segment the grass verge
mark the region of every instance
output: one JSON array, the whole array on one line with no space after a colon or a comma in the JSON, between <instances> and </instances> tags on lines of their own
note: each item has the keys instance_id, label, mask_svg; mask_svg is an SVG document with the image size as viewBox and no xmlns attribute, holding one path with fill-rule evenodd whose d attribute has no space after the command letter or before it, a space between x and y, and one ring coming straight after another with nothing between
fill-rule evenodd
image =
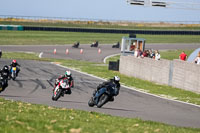
<instances>
[{"instance_id":1,"label":"grass verge","mask_svg":"<svg viewBox=\"0 0 200 133\"><path fill-rule=\"evenodd\" d=\"M153 133L158 132L165 133L163 132L174 133L193 133L200 132L200 129L177 127L155 122L147 121L143 121L139 119L135 119L116 117L108 115L92 112L81 111L77 110L62 108L58 108L47 106L13 101L3 100L5 99L0 98L0 132L5 133L22 133L26 132L45 133L49 132L58 133L62 132L63 133L134 133L132 132L139 133Z\"/></svg>"},{"instance_id":2,"label":"grass verge","mask_svg":"<svg viewBox=\"0 0 200 133\"><path fill-rule=\"evenodd\" d=\"M122 29L131 30L129 29L136 30L198 30L200 29L200 25L198 24L180 24L154 23L145 23L137 22L139 23L123 22L114 22L92 21L58 21L53 21L45 19L41 20L32 20L32 22L29 18L29 22L26 20L21 19L21 20L12 18L8 19L0 19L0 23L6 25L17 25L41 27L41 26L48 27L63 27L90 28L95 28L114 29Z\"/></svg>"},{"instance_id":3,"label":"grass verge","mask_svg":"<svg viewBox=\"0 0 200 133\"><path fill-rule=\"evenodd\" d=\"M70 32L58 32L38 31L12 31L0 30L0 45L45 45L66 44L72 44L78 41L82 44L90 44L95 41L93 40L98 40L100 44L114 44L119 41L120 43L123 36L127 36L128 38L128 34L119 34L99 33L90 33ZM195 35L190 36L184 35L137 35L138 38L145 38L147 43L200 43L200 39L199 36Z\"/></svg>"}]
</instances>

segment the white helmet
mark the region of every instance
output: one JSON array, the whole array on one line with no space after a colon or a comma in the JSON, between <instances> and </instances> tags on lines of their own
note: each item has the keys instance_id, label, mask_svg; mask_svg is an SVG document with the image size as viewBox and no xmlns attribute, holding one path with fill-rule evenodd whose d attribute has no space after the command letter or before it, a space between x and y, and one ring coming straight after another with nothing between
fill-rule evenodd
<instances>
[{"instance_id":1,"label":"white helmet","mask_svg":"<svg viewBox=\"0 0 200 133\"><path fill-rule=\"evenodd\" d=\"M116 76L114 76L114 82L119 82L120 81L120 77Z\"/></svg>"},{"instance_id":2,"label":"white helmet","mask_svg":"<svg viewBox=\"0 0 200 133\"><path fill-rule=\"evenodd\" d=\"M71 71L68 71L68 69L65 73L65 74L67 77L71 76Z\"/></svg>"}]
</instances>

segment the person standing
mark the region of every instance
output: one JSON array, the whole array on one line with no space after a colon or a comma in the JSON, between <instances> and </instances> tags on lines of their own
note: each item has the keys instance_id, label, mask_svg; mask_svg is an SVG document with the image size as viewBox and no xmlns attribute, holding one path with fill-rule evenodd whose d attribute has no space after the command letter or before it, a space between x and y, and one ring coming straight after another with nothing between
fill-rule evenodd
<instances>
[{"instance_id":1,"label":"person standing","mask_svg":"<svg viewBox=\"0 0 200 133\"><path fill-rule=\"evenodd\" d=\"M183 52L179 55L179 59L185 61L186 61L187 57L187 53L186 55L184 51L181 51Z\"/></svg>"},{"instance_id":2,"label":"person standing","mask_svg":"<svg viewBox=\"0 0 200 133\"><path fill-rule=\"evenodd\" d=\"M156 50L155 53L155 60L160 60L161 56L158 50Z\"/></svg>"},{"instance_id":3,"label":"person standing","mask_svg":"<svg viewBox=\"0 0 200 133\"><path fill-rule=\"evenodd\" d=\"M195 59L195 63L199 65L200 65L200 50L196 58Z\"/></svg>"}]
</instances>

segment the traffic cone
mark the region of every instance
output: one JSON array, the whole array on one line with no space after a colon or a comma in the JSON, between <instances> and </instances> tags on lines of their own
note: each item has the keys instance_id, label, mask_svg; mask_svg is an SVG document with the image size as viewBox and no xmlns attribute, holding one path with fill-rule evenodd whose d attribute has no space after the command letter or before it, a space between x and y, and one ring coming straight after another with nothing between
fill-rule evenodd
<instances>
[{"instance_id":1,"label":"traffic cone","mask_svg":"<svg viewBox=\"0 0 200 133\"><path fill-rule=\"evenodd\" d=\"M81 49L80 52L80 54L83 54L83 49Z\"/></svg>"},{"instance_id":2,"label":"traffic cone","mask_svg":"<svg viewBox=\"0 0 200 133\"><path fill-rule=\"evenodd\" d=\"M56 49L54 49L54 54L56 54Z\"/></svg>"},{"instance_id":3,"label":"traffic cone","mask_svg":"<svg viewBox=\"0 0 200 133\"><path fill-rule=\"evenodd\" d=\"M69 50L67 48L66 51L66 55L69 54Z\"/></svg>"},{"instance_id":4,"label":"traffic cone","mask_svg":"<svg viewBox=\"0 0 200 133\"><path fill-rule=\"evenodd\" d=\"M98 52L100 55L101 53L101 49L99 47Z\"/></svg>"}]
</instances>

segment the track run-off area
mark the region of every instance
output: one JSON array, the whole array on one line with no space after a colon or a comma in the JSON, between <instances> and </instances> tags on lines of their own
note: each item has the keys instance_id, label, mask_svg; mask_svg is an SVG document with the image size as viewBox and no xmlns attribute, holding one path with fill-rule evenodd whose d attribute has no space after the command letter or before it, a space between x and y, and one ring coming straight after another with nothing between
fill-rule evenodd
<instances>
[{"instance_id":1,"label":"track run-off area","mask_svg":"<svg viewBox=\"0 0 200 133\"><path fill-rule=\"evenodd\" d=\"M140 118L143 120L150 120L169 124L184 127L189 127L200 128L200 106L196 106L191 104L165 99L152 95L145 93L140 92L133 89L122 86L119 95L116 97L114 102L110 102L105 105L101 108L92 107L94 108L88 107L88 101L91 96L93 91L99 83L101 83L105 80L84 73L73 70L71 70L75 82L75 86L72 90L72 94L63 96L57 101L52 101L52 91L54 82L56 78L60 75L64 73L67 68L49 62L45 62L28 60L17 60L21 66L21 70L18 77L17 77L16 81L9 80L9 85L4 92L0 93L0 97L26 102L38 104L42 104L51 106L60 107L70 108L88 111L92 111L99 112L116 116L126 117L133 118ZM98 48L92 48L88 45L83 45L76 49L71 48L71 46L67 45L63 46L59 45L49 46L16 46L0 46L3 52L6 51L12 52L20 51L29 52L44 53L41 57L52 58L56 58L73 59L90 61L95 62L102 62L105 57L114 54L120 53L120 49L112 49L110 45L103 45ZM177 44L177 47L172 46L168 46L167 45L165 49L164 46L151 44L153 45L147 45L147 48L160 49L158 50L171 49L181 49L196 48L200 47L200 44L187 45L185 44ZM1 69L6 63L6 65L10 64L11 60L0 59L0 65ZM69 53L67 56L64 49L69 48ZM57 53L53 55L53 49L57 48ZM79 52L81 48L85 51L81 54ZM97 53L99 48L101 48L101 53Z\"/></svg>"}]
</instances>

